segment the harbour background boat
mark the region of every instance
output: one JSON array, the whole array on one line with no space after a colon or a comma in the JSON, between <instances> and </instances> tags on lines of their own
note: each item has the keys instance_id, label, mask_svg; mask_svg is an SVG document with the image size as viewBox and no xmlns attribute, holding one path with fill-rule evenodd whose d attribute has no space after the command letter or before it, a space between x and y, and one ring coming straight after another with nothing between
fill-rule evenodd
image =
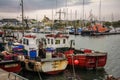
<instances>
[{"instance_id":1,"label":"harbour background boat","mask_svg":"<svg viewBox=\"0 0 120 80\"><path fill-rule=\"evenodd\" d=\"M115 77L120 77L120 70L119 72L120 66L119 68L120 62L119 64L120 60L120 54L119 56L120 52L119 53L120 49L120 45L119 40L120 42L120 36L118 35L111 35L107 36L109 35L99 36L78 36L70 35L71 40L72 39L75 39L75 43L76 41L75 47L78 49L82 48L86 48L99 51L103 51L108 52L108 57L107 62L104 68L99 70L89 70L79 69L75 69L75 72L78 80L80 79L85 80L93 80L97 79L98 80L105 79L107 74L110 74L114 76ZM74 77L73 76L72 66L71 68L67 68L65 71L60 74L51 76L47 75L45 75L41 74L43 80L69 80L68 78ZM25 72L23 73L27 75L20 74L23 76L30 79L30 80L34 78L34 79L35 80L39 80L39 76L38 73L32 73ZM36 34L38 36L43 36L46 34L37 33L33 33ZM31 76L32 74L33 76ZM32 78L30 77L34 77Z\"/></svg>"}]
</instances>

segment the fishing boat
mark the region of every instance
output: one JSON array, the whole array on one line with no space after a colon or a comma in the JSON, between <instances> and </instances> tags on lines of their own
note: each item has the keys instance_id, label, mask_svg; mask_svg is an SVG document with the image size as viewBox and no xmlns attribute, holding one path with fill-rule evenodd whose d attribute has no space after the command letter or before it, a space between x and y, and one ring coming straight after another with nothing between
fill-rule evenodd
<instances>
[{"instance_id":1,"label":"fishing boat","mask_svg":"<svg viewBox=\"0 0 120 80\"><path fill-rule=\"evenodd\" d=\"M1 31L0 32L0 37L2 37L2 41L0 43L0 68L9 72L20 72L21 68L19 60L17 59L17 55L15 54L9 53L11 52L6 51L6 46L5 48L6 42L4 41L5 37L4 38L5 34L5 33Z\"/></svg>"},{"instance_id":2,"label":"fishing boat","mask_svg":"<svg viewBox=\"0 0 120 80\"><path fill-rule=\"evenodd\" d=\"M68 62L64 54L62 53L55 52L57 51L53 48L51 47L47 47L45 46L50 45L49 40L46 41L45 39L41 38L40 39L38 38L34 35L25 35L22 39L22 45L24 45L24 49L28 52L25 54L24 53L25 57L24 59L21 59L21 64L22 68L23 68L30 71L41 72L49 74L57 74L65 70L67 66Z\"/></svg>"},{"instance_id":3,"label":"fishing boat","mask_svg":"<svg viewBox=\"0 0 120 80\"><path fill-rule=\"evenodd\" d=\"M0 54L0 68L2 68L2 69L7 71L10 72L20 72L21 71L21 67L20 62L18 59L16 54L13 54L6 51L2 51Z\"/></svg>"},{"instance_id":4,"label":"fishing boat","mask_svg":"<svg viewBox=\"0 0 120 80\"><path fill-rule=\"evenodd\" d=\"M95 68L93 69L102 68L105 66L107 58L107 53L105 52L101 52L88 49L79 49L81 50L75 49L75 44L74 40L70 40L69 36L65 35L63 35L59 33L60 34L50 34L46 35L46 41L48 41L47 45L48 43L47 47L51 47L57 50L55 51L58 52L64 53L68 61L68 65L72 65L73 67L73 65L77 67L90 69L93 68L91 69Z\"/></svg>"},{"instance_id":5,"label":"fishing boat","mask_svg":"<svg viewBox=\"0 0 120 80\"><path fill-rule=\"evenodd\" d=\"M79 49L81 50L71 49L70 50L65 52L67 58L69 63L69 65L73 65L77 67L88 69L92 69L103 68L105 66L107 58L107 53L105 52L100 52L88 49L81 49L83 50Z\"/></svg>"}]
</instances>

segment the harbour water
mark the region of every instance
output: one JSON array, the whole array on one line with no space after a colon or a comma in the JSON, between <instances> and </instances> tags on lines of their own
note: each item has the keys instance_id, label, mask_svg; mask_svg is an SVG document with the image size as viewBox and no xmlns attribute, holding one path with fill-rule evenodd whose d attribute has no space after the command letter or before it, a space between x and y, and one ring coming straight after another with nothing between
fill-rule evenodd
<instances>
[{"instance_id":1,"label":"harbour water","mask_svg":"<svg viewBox=\"0 0 120 80\"><path fill-rule=\"evenodd\" d=\"M78 36L70 35L70 38L74 39L76 44L75 45L76 48L78 49L82 48L86 48L98 51L108 52L108 56L106 65L105 66L103 69L93 70L88 70L77 68L75 68L75 74L77 78L77 80L105 80L106 75L109 74L113 75L115 77L120 77L120 35L116 35L102 36L91 36L93 37L84 36L76 35ZM41 77L42 79L43 80L73 80L72 78L74 74L73 75L72 65L70 68L69 66L66 70L59 74L55 75L48 75L36 72L37 73L32 72L28 72L26 71L20 72L20 75L29 79L30 80L40 80ZM39 36L43 36L45 34L36 34Z\"/></svg>"}]
</instances>

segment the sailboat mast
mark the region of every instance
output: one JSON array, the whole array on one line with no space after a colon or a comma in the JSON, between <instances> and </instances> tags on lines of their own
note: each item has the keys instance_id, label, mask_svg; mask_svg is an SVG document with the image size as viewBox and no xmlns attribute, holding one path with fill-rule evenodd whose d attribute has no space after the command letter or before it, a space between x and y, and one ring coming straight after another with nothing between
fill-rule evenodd
<instances>
[{"instance_id":1,"label":"sailboat mast","mask_svg":"<svg viewBox=\"0 0 120 80\"><path fill-rule=\"evenodd\" d=\"M66 28L68 25L68 1L66 0L66 5L65 3L66 11L65 15L66 19Z\"/></svg>"},{"instance_id":2,"label":"sailboat mast","mask_svg":"<svg viewBox=\"0 0 120 80\"><path fill-rule=\"evenodd\" d=\"M100 0L99 9L99 20L101 24L101 0Z\"/></svg>"},{"instance_id":3,"label":"sailboat mast","mask_svg":"<svg viewBox=\"0 0 120 80\"><path fill-rule=\"evenodd\" d=\"M54 23L53 14L54 16L53 9L52 7L52 22L51 31L53 31Z\"/></svg>"},{"instance_id":4,"label":"sailboat mast","mask_svg":"<svg viewBox=\"0 0 120 80\"><path fill-rule=\"evenodd\" d=\"M57 7L58 9L57 4L58 6L57 2L59 1L56 0L56 13L57 11Z\"/></svg>"},{"instance_id":5,"label":"sailboat mast","mask_svg":"<svg viewBox=\"0 0 120 80\"><path fill-rule=\"evenodd\" d=\"M19 5L21 5L22 17L22 23L23 31L22 36L24 36L24 11L23 0L21 0L21 4Z\"/></svg>"},{"instance_id":6,"label":"sailboat mast","mask_svg":"<svg viewBox=\"0 0 120 80\"><path fill-rule=\"evenodd\" d=\"M84 21L84 0L83 1L83 28L85 26Z\"/></svg>"}]
</instances>

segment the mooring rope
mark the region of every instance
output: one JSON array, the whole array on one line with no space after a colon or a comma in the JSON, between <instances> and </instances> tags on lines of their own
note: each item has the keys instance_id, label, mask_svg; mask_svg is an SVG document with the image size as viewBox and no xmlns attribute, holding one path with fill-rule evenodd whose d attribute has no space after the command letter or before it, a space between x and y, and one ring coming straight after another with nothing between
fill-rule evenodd
<instances>
[{"instance_id":1,"label":"mooring rope","mask_svg":"<svg viewBox=\"0 0 120 80\"><path fill-rule=\"evenodd\" d=\"M73 67L72 65L73 69L73 80L77 80L76 77L75 69L74 64L74 58L73 60L74 53L72 56L72 63Z\"/></svg>"},{"instance_id":2,"label":"mooring rope","mask_svg":"<svg viewBox=\"0 0 120 80\"><path fill-rule=\"evenodd\" d=\"M42 80L42 78L39 71L38 70L38 75L40 80Z\"/></svg>"}]
</instances>

